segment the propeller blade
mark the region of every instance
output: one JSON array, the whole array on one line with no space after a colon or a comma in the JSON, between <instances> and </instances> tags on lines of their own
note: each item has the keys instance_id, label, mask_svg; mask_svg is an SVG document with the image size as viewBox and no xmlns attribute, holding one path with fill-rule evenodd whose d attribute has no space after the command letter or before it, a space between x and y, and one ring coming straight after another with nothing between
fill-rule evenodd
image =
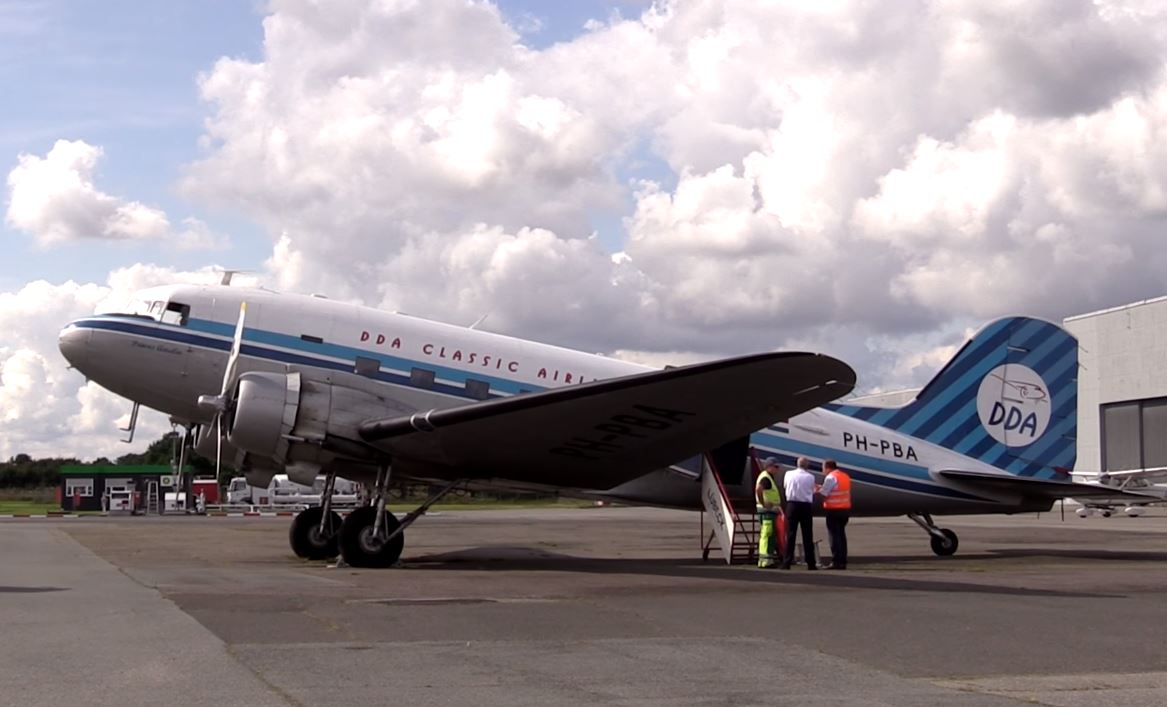
<instances>
[{"instance_id":1,"label":"propeller blade","mask_svg":"<svg viewBox=\"0 0 1167 707\"><path fill-rule=\"evenodd\" d=\"M240 311L227 364L224 371L224 375L220 394L223 398L227 397L231 385L235 376L241 349L247 305L245 301L240 303Z\"/></svg>"},{"instance_id":2,"label":"propeller blade","mask_svg":"<svg viewBox=\"0 0 1167 707\"><path fill-rule=\"evenodd\" d=\"M214 421L217 428L221 433L221 424L218 420L229 405L229 393L237 372L242 343L247 305L245 301L240 304L240 313L235 330L228 360L224 370L223 380L219 394L213 395L204 394L199 396L197 403L200 408L210 413L214 413Z\"/></svg>"}]
</instances>

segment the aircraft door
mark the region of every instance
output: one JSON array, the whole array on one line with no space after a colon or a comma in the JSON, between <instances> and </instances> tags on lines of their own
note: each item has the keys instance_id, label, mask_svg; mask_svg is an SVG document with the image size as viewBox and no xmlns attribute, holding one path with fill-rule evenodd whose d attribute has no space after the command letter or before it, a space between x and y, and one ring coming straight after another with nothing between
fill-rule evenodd
<instances>
[{"instance_id":1,"label":"aircraft door","mask_svg":"<svg viewBox=\"0 0 1167 707\"><path fill-rule=\"evenodd\" d=\"M747 436L729 442L709 452L723 484L727 486L749 486L752 490L753 482L752 474L747 474L750 440Z\"/></svg>"}]
</instances>

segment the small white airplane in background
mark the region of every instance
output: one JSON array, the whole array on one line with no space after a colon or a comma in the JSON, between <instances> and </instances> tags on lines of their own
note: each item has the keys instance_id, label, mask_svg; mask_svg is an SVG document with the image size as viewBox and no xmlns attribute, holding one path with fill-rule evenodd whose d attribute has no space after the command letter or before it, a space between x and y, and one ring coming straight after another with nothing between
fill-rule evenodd
<instances>
[{"instance_id":1,"label":"small white airplane in background","mask_svg":"<svg viewBox=\"0 0 1167 707\"><path fill-rule=\"evenodd\" d=\"M524 340L320 298L225 285L174 285L142 291L129 311L81 318L62 329L58 348L75 369L114 393L167 414L193 434L195 452L220 459L226 454L252 486L265 487L277 472L305 485L326 474L325 505L300 512L289 536L295 554L316 560L341 555L352 566L379 567L394 565L402 552L405 528L456 485L535 490L695 510L702 509L701 486L690 462L708 452L736 506L753 511L753 480L744 463L750 446L792 464L798 456L835 460L853 476L853 515L907 515L928 533L934 553L947 556L957 551L957 534L933 523L932 514L1009 513L1049 510L1056 498L1103 495L1140 499L1138 495L1069 480L1075 458L1077 341L1056 324L1024 317L1008 317L985 325L910 404L894 409L830 403L853 390L855 373L847 364L822 354L791 352L757 354L662 370ZM426 503L400 520L384 510L389 473L442 486ZM372 487L372 502L341 519L326 501L337 476Z\"/></svg>"},{"instance_id":2,"label":"small white airplane in background","mask_svg":"<svg viewBox=\"0 0 1167 707\"><path fill-rule=\"evenodd\" d=\"M1108 500L1104 497L1089 499L1073 499L1083 506L1077 510L1077 515L1084 518L1093 515L1109 517L1116 511L1120 510L1129 517L1139 517L1151 505L1167 502L1167 467L1150 468L1097 472L1075 471L1072 475L1075 481L1127 493L1136 493L1150 498L1143 501L1132 501L1129 496L1121 499Z\"/></svg>"}]
</instances>

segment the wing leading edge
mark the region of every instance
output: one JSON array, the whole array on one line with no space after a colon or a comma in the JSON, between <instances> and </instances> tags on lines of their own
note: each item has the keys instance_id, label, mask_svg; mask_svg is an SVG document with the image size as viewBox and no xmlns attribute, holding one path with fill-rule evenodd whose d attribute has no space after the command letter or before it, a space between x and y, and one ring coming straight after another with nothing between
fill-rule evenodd
<instances>
[{"instance_id":1,"label":"wing leading edge","mask_svg":"<svg viewBox=\"0 0 1167 707\"><path fill-rule=\"evenodd\" d=\"M853 390L856 374L846 363L821 354L782 352L732 358L401 417L366 421L360 427L360 438L400 459L447 467L471 477L493 477L601 490L653 470L665 467L766 426L835 400Z\"/></svg>"}]
</instances>

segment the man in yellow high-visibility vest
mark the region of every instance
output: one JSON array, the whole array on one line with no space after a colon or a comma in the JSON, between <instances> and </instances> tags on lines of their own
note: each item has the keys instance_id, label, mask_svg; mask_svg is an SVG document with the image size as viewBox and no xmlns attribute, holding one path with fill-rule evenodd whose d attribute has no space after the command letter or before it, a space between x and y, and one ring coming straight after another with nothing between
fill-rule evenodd
<instances>
[{"instance_id":1,"label":"man in yellow high-visibility vest","mask_svg":"<svg viewBox=\"0 0 1167 707\"><path fill-rule=\"evenodd\" d=\"M850 516L852 504L851 493L851 477L838 468L835 460L830 459L823 461L824 481L818 491L822 497L832 555L831 563L825 569L842 570L846 569L848 556L846 533L845 529Z\"/></svg>"},{"instance_id":2,"label":"man in yellow high-visibility vest","mask_svg":"<svg viewBox=\"0 0 1167 707\"><path fill-rule=\"evenodd\" d=\"M778 538L775 528L776 522L782 511L781 488L777 480L780 475L781 468L776 458L765 459L763 471L759 474L755 488L756 508L761 526L759 535L758 558L758 568L768 568L776 566L778 559Z\"/></svg>"}]
</instances>

